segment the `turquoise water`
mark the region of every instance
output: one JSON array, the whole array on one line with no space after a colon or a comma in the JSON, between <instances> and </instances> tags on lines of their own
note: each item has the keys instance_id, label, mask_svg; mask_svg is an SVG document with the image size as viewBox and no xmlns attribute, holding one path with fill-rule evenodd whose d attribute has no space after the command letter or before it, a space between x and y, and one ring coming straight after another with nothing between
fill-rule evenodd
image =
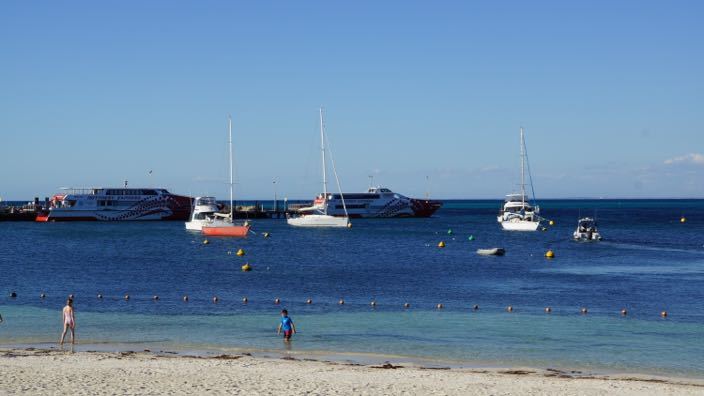
<instances>
[{"instance_id":1,"label":"turquoise water","mask_svg":"<svg viewBox=\"0 0 704 396\"><path fill-rule=\"evenodd\" d=\"M704 378L704 240L704 201L571 201L542 202L544 215L557 223L546 232L519 234L502 232L495 220L497 201L451 201L431 219L357 220L351 230L305 230L289 228L283 220L259 220L254 223L255 232L271 232L271 239L255 233L245 240L212 239L204 246L201 237L184 231L182 223L0 223L4 237L0 254L0 312L6 321L0 325L0 346L54 343L61 331L60 310L66 295L75 293L80 348L117 348L163 350L227 350L244 349L289 352L275 333L280 308L288 308L300 332L289 347L292 352L354 352L431 359L462 365L527 366L671 374ZM602 243L574 243L569 239L579 215L593 215L595 210L605 239ZM502 246L508 251L505 257L478 257L474 252L478 247ZM255 270L243 274L239 267L248 260ZM558 257L547 261L542 255L550 247ZM248 253L242 258L232 254L240 247ZM445 250L434 247L441 239L447 243ZM589 307L588 315L579 315L580 307ZM543 313L545 305L553 307L553 314ZM665 320L658 315L663 309L670 313ZM625 318L618 313L624 307L630 311ZM221 300L215 305L210 299L216 294ZM514 313L504 312L507 305L514 306ZM444 310L434 309L437 303L444 303ZM273 303L275 297L282 298L281 306ZM18 298L8 297L10 291L17 292ZM687 223L678 222L684 213ZM180 300L187 293L190 302Z\"/></svg>"}]
</instances>

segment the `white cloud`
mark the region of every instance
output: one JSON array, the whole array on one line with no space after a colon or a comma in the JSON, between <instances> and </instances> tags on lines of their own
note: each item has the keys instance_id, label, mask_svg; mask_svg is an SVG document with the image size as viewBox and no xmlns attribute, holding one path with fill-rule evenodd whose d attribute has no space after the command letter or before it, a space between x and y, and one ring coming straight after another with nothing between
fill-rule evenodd
<instances>
[{"instance_id":1,"label":"white cloud","mask_svg":"<svg viewBox=\"0 0 704 396\"><path fill-rule=\"evenodd\" d=\"M692 153L672 158L664 161L664 164L669 165L681 164L700 165L704 165L704 154L698 153Z\"/></svg>"}]
</instances>

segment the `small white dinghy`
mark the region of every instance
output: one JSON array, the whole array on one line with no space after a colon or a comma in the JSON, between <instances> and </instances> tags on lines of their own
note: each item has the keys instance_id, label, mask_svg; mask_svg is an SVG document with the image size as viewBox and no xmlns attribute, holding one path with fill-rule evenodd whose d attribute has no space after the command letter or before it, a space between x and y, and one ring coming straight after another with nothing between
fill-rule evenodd
<instances>
[{"instance_id":1,"label":"small white dinghy","mask_svg":"<svg viewBox=\"0 0 704 396\"><path fill-rule=\"evenodd\" d=\"M488 249L479 249L477 250L477 254L487 256L493 255L494 256L503 256L505 253L505 249L501 248L490 248Z\"/></svg>"}]
</instances>

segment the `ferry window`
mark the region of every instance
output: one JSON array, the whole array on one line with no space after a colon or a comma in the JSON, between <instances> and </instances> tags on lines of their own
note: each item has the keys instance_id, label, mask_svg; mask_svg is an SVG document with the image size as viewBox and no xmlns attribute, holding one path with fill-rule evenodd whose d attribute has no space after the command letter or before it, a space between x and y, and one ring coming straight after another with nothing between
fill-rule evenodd
<instances>
[{"instance_id":1,"label":"ferry window","mask_svg":"<svg viewBox=\"0 0 704 396\"><path fill-rule=\"evenodd\" d=\"M156 191L152 190L142 190L142 194L145 195L157 195Z\"/></svg>"}]
</instances>

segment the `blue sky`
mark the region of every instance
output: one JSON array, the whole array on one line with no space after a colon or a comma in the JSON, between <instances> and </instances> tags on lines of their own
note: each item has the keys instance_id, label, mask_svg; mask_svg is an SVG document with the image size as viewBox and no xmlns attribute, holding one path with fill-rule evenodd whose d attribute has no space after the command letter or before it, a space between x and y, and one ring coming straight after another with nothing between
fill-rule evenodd
<instances>
[{"instance_id":1,"label":"blue sky","mask_svg":"<svg viewBox=\"0 0 704 396\"><path fill-rule=\"evenodd\" d=\"M275 182L279 197L310 198L321 189L317 139L317 108L324 105L329 135L344 191L361 191L369 185L369 178L406 195L430 195L439 198L498 198L514 189L518 179L518 130L525 126L537 197L704 197L704 50L704 2L621 1L555 2L537 1L442 1L268 2L200 1L45 2L5 1L0 8L0 195L5 199L23 199L52 194L61 186L115 186L127 178L131 185L159 185L180 193L227 196L226 116L233 113L238 197L254 199L273 198Z\"/></svg>"}]
</instances>

